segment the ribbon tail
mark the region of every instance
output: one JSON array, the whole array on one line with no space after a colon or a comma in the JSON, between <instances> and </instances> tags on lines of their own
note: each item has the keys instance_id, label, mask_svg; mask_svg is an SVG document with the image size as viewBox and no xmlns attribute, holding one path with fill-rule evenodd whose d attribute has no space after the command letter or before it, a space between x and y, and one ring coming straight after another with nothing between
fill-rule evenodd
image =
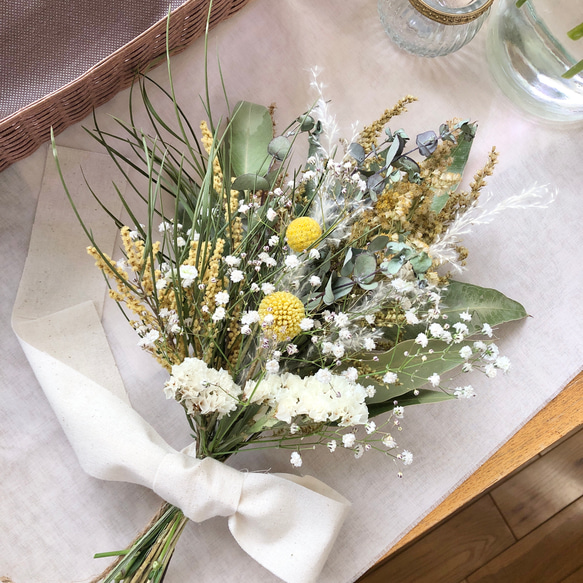
<instances>
[{"instance_id":1,"label":"ribbon tail","mask_svg":"<svg viewBox=\"0 0 583 583\"><path fill-rule=\"evenodd\" d=\"M242 494L237 513L229 518L229 528L242 549L271 572L287 583L311 583L316 582L338 535L350 507L350 502L324 483L310 476L299 477L287 474L277 474L271 475L250 473L246 475Z\"/></svg>"}]
</instances>

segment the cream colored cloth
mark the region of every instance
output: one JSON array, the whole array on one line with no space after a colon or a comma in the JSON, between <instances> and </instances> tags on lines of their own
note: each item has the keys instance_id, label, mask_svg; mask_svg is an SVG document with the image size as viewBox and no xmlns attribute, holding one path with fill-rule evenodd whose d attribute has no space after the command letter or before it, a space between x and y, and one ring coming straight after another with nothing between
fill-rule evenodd
<instances>
[{"instance_id":1,"label":"cream colored cloth","mask_svg":"<svg viewBox=\"0 0 583 583\"><path fill-rule=\"evenodd\" d=\"M287 583L310 583L316 581L341 527L349 507L348 501L323 483L309 476L241 472L213 459L200 460L171 448L130 405L99 318L104 296L104 282L90 260L79 261L87 242L61 186L55 164L49 153L27 260L13 313L13 326L24 351L84 470L92 476L107 480L131 482L151 488L167 501L177 506L193 521L201 522L216 516L228 516L231 533L246 552ZM97 206L84 187L85 176L95 188L105 191L116 169L107 156L62 149L58 155L70 189L79 203L78 211L98 241L108 242L107 251L111 252L115 238L112 222L104 222ZM108 209L119 205L119 200L109 200Z\"/></svg>"}]
</instances>

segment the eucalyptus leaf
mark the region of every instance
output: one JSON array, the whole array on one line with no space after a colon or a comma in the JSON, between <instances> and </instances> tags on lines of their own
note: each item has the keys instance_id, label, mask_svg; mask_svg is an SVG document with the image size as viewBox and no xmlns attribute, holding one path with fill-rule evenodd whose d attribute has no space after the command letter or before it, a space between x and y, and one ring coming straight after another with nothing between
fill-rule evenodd
<instances>
[{"instance_id":1,"label":"eucalyptus leaf","mask_svg":"<svg viewBox=\"0 0 583 583\"><path fill-rule=\"evenodd\" d=\"M467 141L471 142L474 138L476 134L477 130L477 124L471 124L466 121L459 126L462 134L462 138Z\"/></svg>"},{"instance_id":2,"label":"eucalyptus leaf","mask_svg":"<svg viewBox=\"0 0 583 583\"><path fill-rule=\"evenodd\" d=\"M392 275L396 274L401 268L405 259L400 256L398 256L393 258L389 261L384 261L380 266L380 270L384 273Z\"/></svg>"},{"instance_id":3,"label":"eucalyptus leaf","mask_svg":"<svg viewBox=\"0 0 583 583\"><path fill-rule=\"evenodd\" d=\"M450 129L448 124L444 123L445 124L441 124L439 130L441 139L453 142L454 144L458 142L457 141L454 136Z\"/></svg>"},{"instance_id":4,"label":"eucalyptus leaf","mask_svg":"<svg viewBox=\"0 0 583 583\"><path fill-rule=\"evenodd\" d=\"M360 164L364 162L366 155L365 151L362 145L354 142L349 145L347 153L352 157Z\"/></svg>"},{"instance_id":5,"label":"eucalyptus leaf","mask_svg":"<svg viewBox=\"0 0 583 583\"><path fill-rule=\"evenodd\" d=\"M420 134L416 136L416 143L419 149L420 154L427 157L434 153L437 148L438 142L438 138L434 131L427 131Z\"/></svg>"},{"instance_id":6,"label":"eucalyptus leaf","mask_svg":"<svg viewBox=\"0 0 583 583\"><path fill-rule=\"evenodd\" d=\"M423 252L422 253L414 257L409 260L413 269L417 275L425 273L430 268L432 264L432 260L427 253Z\"/></svg>"},{"instance_id":7,"label":"eucalyptus leaf","mask_svg":"<svg viewBox=\"0 0 583 583\"><path fill-rule=\"evenodd\" d=\"M273 139L272 139L268 146L267 150L269 154L273 156L278 160L282 161L285 159L291 148L291 143L285 136L279 136Z\"/></svg>"},{"instance_id":8,"label":"eucalyptus leaf","mask_svg":"<svg viewBox=\"0 0 583 583\"><path fill-rule=\"evenodd\" d=\"M296 120L300 123L300 131L304 132L312 130L314 127L316 122L312 116L306 114L306 115L302 116Z\"/></svg>"},{"instance_id":9,"label":"eucalyptus leaf","mask_svg":"<svg viewBox=\"0 0 583 583\"><path fill-rule=\"evenodd\" d=\"M359 282L358 284L361 289L368 290L372 290L377 288L379 284L379 282L373 282L368 284L362 283Z\"/></svg>"},{"instance_id":10,"label":"eucalyptus leaf","mask_svg":"<svg viewBox=\"0 0 583 583\"><path fill-rule=\"evenodd\" d=\"M385 164L387 168L402 151L404 146L404 140L396 133L392 142L386 153Z\"/></svg>"},{"instance_id":11,"label":"eucalyptus leaf","mask_svg":"<svg viewBox=\"0 0 583 583\"><path fill-rule=\"evenodd\" d=\"M247 190L251 191L264 190L269 190L270 184L266 178L253 174L245 174L237 177L231 186L232 189L242 191Z\"/></svg>"},{"instance_id":12,"label":"eucalyptus leaf","mask_svg":"<svg viewBox=\"0 0 583 583\"><path fill-rule=\"evenodd\" d=\"M352 289L354 285L353 281L346 277L339 277L333 282L332 288L334 295L334 300L337 300L349 294Z\"/></svg>"},{"instance_id":13,"label":"eucalyptus leaf","mask_svg":"<svg viewBox=\"0 0 583 583\"><path fill-rule=\"evenodd\" d=\"M353 253L352 247L346 251L344 262L340 273L342 276L346 276L350 275L353 271L354 267L354 261L352 261Z\"/></svg>"},{"instance_id":14,"label":"eucalyptus leaf","mask_svg":"<svg viewBox=\"0 0 583 583\"><path fill-rule=\"evenodd\" d=\"M376 173L367 179L367 187L369 190L378 194L384 189L385 180L380 173Z\"/></svg>"},{"instance_id":15,"label":"eucalyptus leaf","mask_svg":"<svg viewBox=\"0 0 583 583\"><path fill-rule=\"evenodd\" d=\"M230 127L230 147L232 168L234 176L240 176L246 174L255 174L263 176L267 173L270 162L267 149L273 137L273 129L271 117L268 109L264 106L244 101L237 104L235 108Z\"/></svg>"},{"instance_id":16,"label":"eucalyptus leaf","mask_svg":"<svg viewBox=\"0 0 583 583\"><path fill-rule=\"evenodd\" d=\"M393 166L398 169L407 173L408 179L411 183L421 184L421 179L420 173L421 171L419 165L411 158L407 156L402 156L397 160L393 161Z\"/></svg>"},{"instance_id":17,"label":"eucalyptus leaf","mask_svg":"<svg viewBox=\"0 0 583 583\"><path fill-rule=\"evenodd\" d=\"M358 279L358 283L370 284L374 279L377 265L376 263L376 259L373 255L366 253L361 253L356 259L354 265L354 276Z\"/></svg>"},{"instance_id":18,"label":"eucalyptus leaf","mask_svg":"<svg viewBox=\"0 0 583 583\"><path fill-rule=\"evenodd\" d=\"M376 252L381 251L386 248L387 245L390 241L389 237L385 236L386 235L381 235L372 240L368 246L367 250L372 253Z\"/></svg>"},{"instance_id":19,"label":"eucalyptus leaf","mask_svg":"<svg viewBox=\"0 0 583 583\"><path fill-rule=\"evenodd\" d=\"M316 310L321 303L321 298L314 298L316 299L309 300L307 304L306 305L306 309L309 311Z\"/></svg>"},{"instance_id":20,"label":"eucalyptus leaf","mask_svg":"<svg viewBox=\"0 0 583 583\"><path fill-rule=\"evenodd\" d=\"M335 298L333 289L332 288L333 281L333 277L330 277L326 286L324 295L323 300L326 305L330 305L335 302L334 301Z\"/></svg>"},{"instance_id":21,"label":"eucalyptus leaf","mask_svg":"<svg viewBox=\"0 0 583 583\"><path fill-rule=\"evenodd\" d=\"M392 171L389 175L389 181L395 184L401 181L401 174L400 170L397 169Z\"/></svg>"},{"instance_id":22,"label":"eucalyptus leaf","mask_svg":"<svg viewBox=\"0 0 583 583\"><path fill-rule=\"evenodd\" d=\"M387 244L387 252L391 254L395 254L400 252L408 246L405 243L396 241L392 241Z\"/></svg>"}]
</instances>

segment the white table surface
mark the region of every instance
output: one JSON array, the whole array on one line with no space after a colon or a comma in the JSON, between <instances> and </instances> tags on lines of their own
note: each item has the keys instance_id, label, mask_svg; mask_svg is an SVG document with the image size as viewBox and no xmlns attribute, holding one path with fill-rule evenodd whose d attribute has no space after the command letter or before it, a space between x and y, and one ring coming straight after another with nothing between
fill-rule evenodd
<instances>
[{"instance_id":1,"label":"white table surface","mask_svg":"<svg viewBox=\"0 0 583 583\"><path fill-rule=\"evenodd\" d=\"M407 93L421 98L394 125L414 135L453 117L477 119L480 126L469 167L470 171L482 165L492 144L500 150L500 163L488 186L498 201L537 181L558 188L558 197L550 209L511 211L492 224L478 227L464 242L471 252L463 279L499 290L522 302L532 317L503 327L499 344L514 366L509 374L491 381L479 376L472 379L479 398L408 409L399 442L415 453L415 462L399 481L393 463L371 453L356 461L347 451L305 453L302 473L315 475L351 500L353 508L321 577L322 583L341 583L355 580L552 398L581 369L583 350L581 330L581 260L583 212L581 197L583 147L580 128L551 126L528 120L504 98L490 78L485 56L484 30L469 46L446 58L425 60L398 51L388 40L379 24L375 1L256 0L210 34L211 93L220 111L221 88L214 63L218 51L231 102L244 99L266 104L276 102L280 128L314 102L308 70L317 65L343 134L349 136L353 121L369 122ZM47 152L46 147L0 174L2 366L0 532L0 575L10 576L17 583L58 583L88 580L106 566L107 561L91 559L94 552L123 548L157 508L160 500L143 487L98 481L83 473L10 328L10 314L25 259ZM248 558L231 540L225 520L214 519L186 529L167 577L168 583L251 581L273 583L277 579ZM134 407L177 449L187 442L187 431L180 412L164 399L161 387L165 374L136 347L133 332L121 322L112 301L104 313L104 325ZM202 116L197 95L203 91L202 40L171 60L179 99L195 123ZM232 465L253 470L291 471L286 453L240 453ZM78 124L57 137L58 145L85 150L98 150ZM128 105L126 91L98 110L100 119L111 113L123 117ZM153 73L161 83L167 78L163 67Z\"/></svg>"}]
</instances>

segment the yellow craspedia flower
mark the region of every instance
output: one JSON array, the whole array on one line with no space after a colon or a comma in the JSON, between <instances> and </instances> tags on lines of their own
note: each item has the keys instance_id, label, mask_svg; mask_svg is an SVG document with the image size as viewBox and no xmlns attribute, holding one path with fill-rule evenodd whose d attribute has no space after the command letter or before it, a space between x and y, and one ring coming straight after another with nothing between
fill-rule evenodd
<instances>
[{"instance_id":1,"label":"yellow craspedia flower","mask_svg":"<svg viewBox=\"0 0 583 583\"><path fill-rule=\"evenodd\" d=\"M301 332L300 323L305 316L304 306L300 299L288 292L276 292L266 296L261 302L259 306L259 311L260 321L268 335L271 335L279 341L294 337Z\"/></svg>"},{"instance_id":2,"label":"yellow craspedia flower","mask_svg":"<svg viewBox=\"0 0 583 583\"><path fill-rule=\"evenodd\" d=\"M287 241L292 250L299 253L305 250L319 239L322 234L322 230L317 221L309 217L300 217L293 220L289 225L286 232Z\"/></svg>"}]
</instances>

